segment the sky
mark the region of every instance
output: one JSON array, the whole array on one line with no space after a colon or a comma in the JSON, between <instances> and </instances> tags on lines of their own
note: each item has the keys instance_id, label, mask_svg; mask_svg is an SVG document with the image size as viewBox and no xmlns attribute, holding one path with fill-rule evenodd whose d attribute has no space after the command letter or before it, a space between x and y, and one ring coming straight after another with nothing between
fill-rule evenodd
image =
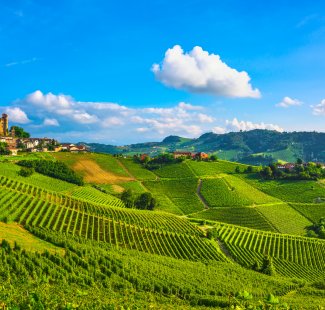
<instances>
[{"instance_id":1,"label":"sky","mask_svg":"<svg viewBox=\"0 0 325 310\"><path fill-rule=\"evenodd\" d=\"M206 132L224 133L238 130L265 129L281 131L325 131L325 2L320 0L309 1L197 0L178 1L162 0L115 1L95 0L0 0L0 111L9 115L10 125L22 126L35 137L52 137L64 142L93 142L119 145L149 141L160 141L169 134L195 138Z\"/></svg>"}]
</instances>

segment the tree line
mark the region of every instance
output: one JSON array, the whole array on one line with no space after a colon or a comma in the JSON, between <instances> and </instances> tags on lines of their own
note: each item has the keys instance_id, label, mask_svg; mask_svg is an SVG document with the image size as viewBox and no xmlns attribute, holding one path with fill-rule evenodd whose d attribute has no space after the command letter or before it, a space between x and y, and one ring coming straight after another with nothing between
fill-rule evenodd
<instances>
[{"instance_id":1,"label":"tree line","mask_svg":"<svg viewBox=\"0 0 325 310\"><path fill-rule=\"evenodd\" d=\"M17 163L20 166L32 169L41 174L72 183L80 186L84 185L83 179L79 176L71 169L64 163L59 161L39 160L22 160Z\"/></svg>"}]
</instances>

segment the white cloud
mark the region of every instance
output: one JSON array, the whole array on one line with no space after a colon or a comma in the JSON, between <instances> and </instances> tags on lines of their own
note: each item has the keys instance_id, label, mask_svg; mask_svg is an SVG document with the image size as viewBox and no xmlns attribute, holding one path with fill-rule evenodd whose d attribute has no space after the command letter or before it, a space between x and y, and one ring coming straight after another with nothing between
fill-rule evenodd
<instances>
[{"instance_id":1,"label":"white cloud","mask_svg":"<svg viewBox=\"0 0 325 310\"><path fill-rule=\"evenodd\" d=\"M59 126L59 122L56 119L52 118L45 118L43 124L45 126Z\"/></svg>"},{"instance_id":2,"label":"white cloud","mask_svg":"<svg viewBox=\"0 0 325 310\"><path fill-rule=\"evenodd\" d=\"M258 123L254 123L249 121L240 121L239 122L237 118L232 119L234 120L226 120L226 130L227 132L234 131L238 131L242 130L243 131L247 131L255 129L264 129L273 130L281 132L285 131L280 126L273 124Z\"/></svg>"},{"instance_id":3,"label":"white cloud","mask_svg":"<svg viewBox=\"0 0 325 310\"><path fill-rule=\"evenodd\" d=\"M313 110L313 114L316 115L324 115L325 117L325 99L322 99L320 103L314 106L311 106Z\"/></svg>"},{"instance_id":4,"label":"white cloud","mask_svg":"<svg viewBox=\"0 0 325 310\"><path fill-rule=\"evenodd\" d=\"M201 113L198 114L198 119L200 123L212 123L214 120L214 118L205 114Z\"/></svg>"},{"instance_id":5,"label":"white cloud","mask_svg":"<svg viewBox=\"0 0 325 310\"><path fill-rule=\"evenodd\" d=\"M302 103L301 101L297 99L293 99L287 96L283 98L282 101L277 104L276 103L276 107L287 108L293 106L298 106L302 105Z\"/></svg>"},{"instance_id":6,"label":"white cloud","mask_svg":"<svg viewBox=\"0 0 325 310\"><path fill-rule=\"evenodd\" d=\"M226 129L222 127L217 126L212 128L212 132L216 134L224 134L226 131Z\"/></svg>"},{"instance_id":7,"label":"white cloud","mask_svg":"<svg viewBox=\"0 0 325 310\"><path fill-rule=\"evenodd\" d=\"M4 111L8 114L9 118L9 121L11 121L15 123L24 124L26 124L30 122L27 115L21 108L17 107L11 107L13 108L8 108Z\"/></svg>"},{"instance_id":8,"label":"white cloud","mask_svg":"<svg viewBox=\"0 0 325 310\"><path fill-rule=\"evenodd\" d=\"M157 80L168 86L178 89L184 89L196 93L206 93L219 96L234 97L246 97L259 98L261 95L258 89L253 89L251 84L249 75L244 71L240 72L230 67L220 59L220 55L210 54L198 46L194 47L189 53L185 53L179 44L167 50L165 56L161 65L155 63L151 68Z\"/></svg>"},{"instance_id":9,"label":"white cloud","mask_svg":"<svg viewBox=\"0 0 325 310\"><path fill-rule=\"evenodd\" d=\"M102 122L102 126L105 128L115 126L120 126L124 125L124 123L123 119L116 117L109 117L105 119Z\"/></svg>"},{"instance_id":10,"label":"white cloud","mask_svg":"<svg viewBox=\"0 0 325 310\"><path fill-rule=\"evenodd\" d=\"M65 95L61 94L57 95L52 94L51 92L47 94L43 94L39 89L26 97L24 101L28 104L30 104L46 111L60 116L64 116L73 120L78 123L85 124L90 124L98 122L97 116L90 114L83 109L82 104L78 103L70 96Z\"/></svg>"}]
</instances>

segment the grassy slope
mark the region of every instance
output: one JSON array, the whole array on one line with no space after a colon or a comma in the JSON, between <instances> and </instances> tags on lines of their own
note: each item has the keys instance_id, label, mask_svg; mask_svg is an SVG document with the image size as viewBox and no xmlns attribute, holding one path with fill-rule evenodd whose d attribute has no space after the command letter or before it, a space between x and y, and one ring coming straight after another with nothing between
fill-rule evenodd
<instances>
[{"instance_id":1,"label":"grassy slope","mask_svg":"<svg viewBox=\"0 0 325 310\"><path fill-rule=\"evenodd\" d=\"M43 252L46 250L52 253L56 253L62 255L65 253L64 249L58 247L48 242L46 242L36 237L30 233L21 226L16 223L6 223L0 222L0 241L4 239L10 242L11 246L14 246L14 242L28 251L37 252Z\"/></svg>"}]
</instances>

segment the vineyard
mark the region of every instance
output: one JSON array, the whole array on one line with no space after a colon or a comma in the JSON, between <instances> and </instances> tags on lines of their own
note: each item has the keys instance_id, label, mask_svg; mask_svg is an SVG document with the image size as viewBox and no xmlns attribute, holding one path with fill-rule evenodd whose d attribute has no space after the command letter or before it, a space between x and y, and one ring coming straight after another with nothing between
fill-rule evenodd
<instances>
[{"instance_id":1,"label":"vineyard","mask_svg":"<svg viewBox=\"0 0 325 310\"><path fill-rule=\"evenodd\" d=\"M157 196L166 195L168 198L176 207L180 212L180 214L187 214L199 211L203 209L204 207L197 194L196 193L198 185L198 180L194 178L186 178L177 180L171 179L161 179L157 181L150 181L144 182L145 187Z\"/></svg>"},{"instance_id":2,"label":"vineyard","mask_svg":"<svg viewBox=\"0 0 325 310\"><path fill-rule=\"evenodd\" d=\"M218 207L219 208L210 209L206 210L196 213L190 215L191 218L196 218L200 219L216 221L252 228L269 231L277 231L255 208L247 207L234 207L230 208Z\"/></svg>"},{"instance_id":3,"label":"vineyard","mask_svg":"<svg viewBox=\"0 0 325 310\"><path fill-rule=\"evenodd\" d=\"M307 218L303 216L287 204L281 203L279 204L273 204L257 206L257 210L270 222L274 225L278 232L287 234L306 235L306 227L312 224Z\"/></svg>"},{"instance_id":4,"label":"vineyard","mask_svg":"<svg viewBox=\"0 0 325 310\"><path fill-rule=\"evenodd\" d=\"M323 290L318 288L325 275L325 241L301 237L305 232L305 228L324 215L324 203L314 203L314 194L320 195L321 191L314 183L308 183L307 198L292 199L293 193L298 187L295 182L288 182L288 203L283 203L284 186L274 196L263 181L257 185L253 175L233 173L238 164L224 161L208 163L188 160L180 164L167 165L150 172L130 159L94 154L63 154L56 155L66 158L71 168L87 159L101 174L98 179L85 186L77 186L34 173L26 179L17 175L18 168L13 163L1 163L0 188L0 220L4 222L0 228L0 235L9 239L12 249L8 251L8 245L0 243L0 279L12 298L0 292L0 300L17 306L17 300L31 303L29 308L36 308L35 301L26 301L27 295L20 295L25 290L36 292L39 299L49 308L64 308L69 301L93 307L98 299L113 304L118 303L132 307L145 308L150 298L158 309L197 307L228 307L237 303L231 296L236 292L247 290L252 293L252 304L256 305L270 293L280 296L281 300L295 306L307 303L310 310L321 304L325 297ZM150 192L159 201L155 211L144 211L126 208L118 196L123 189L132 189L135 193ZM254 264L263 262L265 255L270 255L277 276L270 276L251 270ZM63 296L49 300L47 282L57 288ZM13 240L18 241L30 251L24 252ZM214 238L207 237L214 226L217 234ZM270 181L270 189L277 183ZM41 253L33 253L35 246ZM247 166L239 165L243 172ZM294 202L305 200L311 203ZM52 306L63 303L60 307Z\"/></svg>"},{"instance_id":5,"label":"vineyard","mask_svg":"<svg viewBox=\"0 0 325 310\"><path fill-rule=\"evenodd\" d=\"M225 245L235 260L242 265L249 268L256 262L262 262L263 255L268 255L274 259L275 270L278 274L286 277L301 278L307 281L315 281L324 279L325 273L325 241L289 235L265 232L222 224L217 224L218 237Z\"/></svg>"},{"instance_id":6,"label":"vineyard","mask_svg":"<svg viewBox=\"0 0 325 310\"><path fill-rule=\"evenodd\" d=\"M262 204L274 202L277 202L278 200L256 189L242 180L234 176L226 175L220 175L220 177L211 179L212 178L203 179L201 193L211 208L212 207L223 207L244 206L256 204Z\"/></svg>"},{"instance_id":7,"label":"vineyard","mask_svg":"<svg viewBox=\"0 0 325 310\"><path fill-rule=\"evenodd\" d=\"M47 228L56 231L86 238L92 240L105 242L119 247L138 250L154 254L169 256L181 259L198 260L226 260L216 244L202 238L201 232L185 220L162 214L152 214L134 210L124 210L116 207L116 201L112 200L112 208L106 208L102 205L98 206L66 196L53 193L12 180L1 177L0 182L1 186L0 195L0 200L2 219L17 221L23 225L28 225Z\"/></svg>"}]
</instances>

